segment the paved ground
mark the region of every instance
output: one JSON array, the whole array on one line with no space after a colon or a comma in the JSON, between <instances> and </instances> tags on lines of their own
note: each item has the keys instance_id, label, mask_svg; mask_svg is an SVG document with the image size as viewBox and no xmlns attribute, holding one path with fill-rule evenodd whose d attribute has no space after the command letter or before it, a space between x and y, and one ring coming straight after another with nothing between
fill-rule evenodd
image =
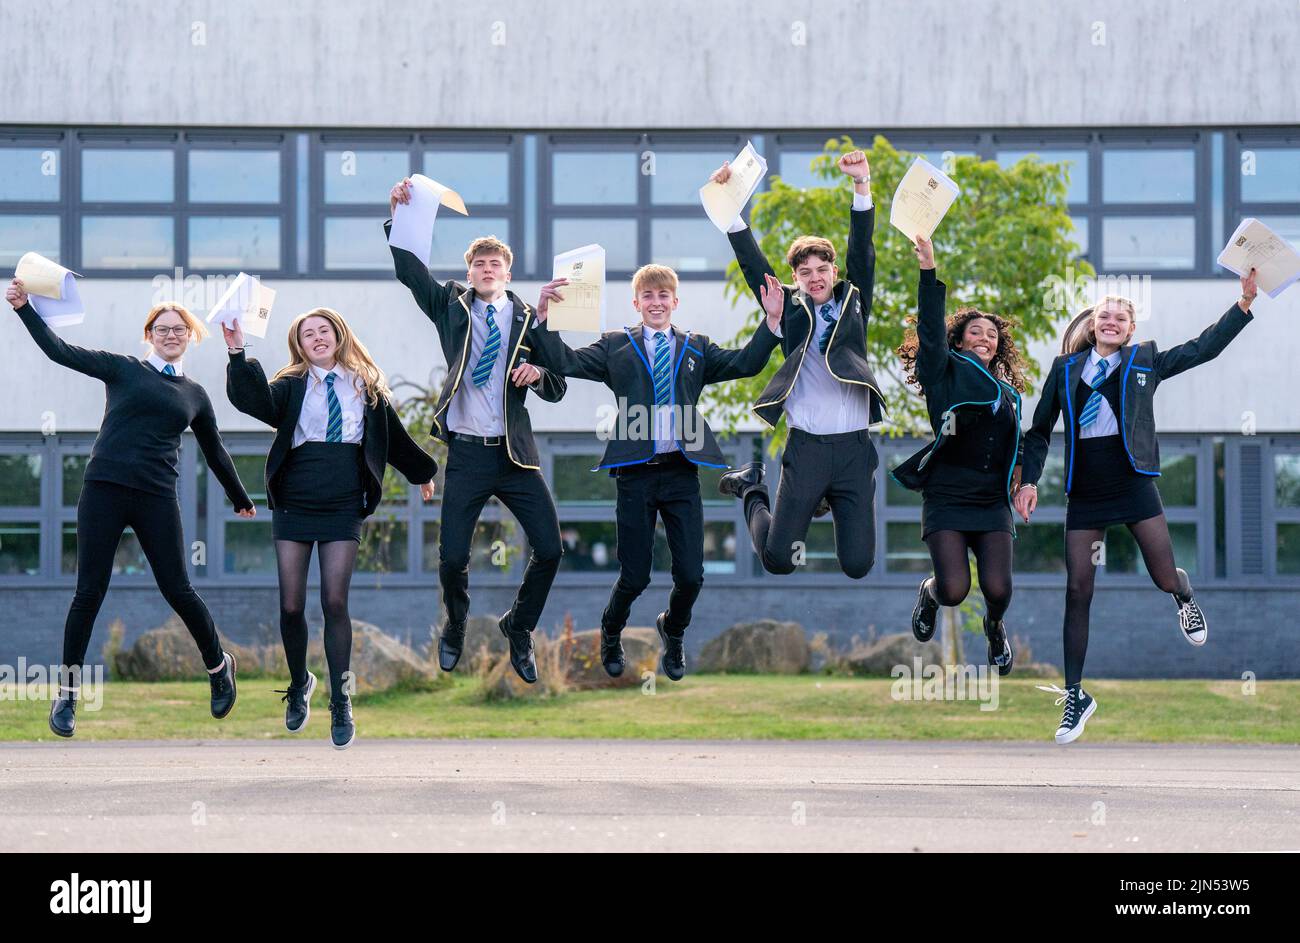
<instances>
[{"instance_id":1,"label":"paved ground","mask_svg":"<svg viewBox=\"0 0 1300 943\"><path fill-rule=\"evenodd\" d=\"M1122 851L1300 849L1300 748L1268 746L1033 745L996 743L603 741L359 741L350 751L335 752L324 741L253 741L0 744L0 846L10 851L203 850L598 850L1118 850Z\"/></svg>"}]
</instances>

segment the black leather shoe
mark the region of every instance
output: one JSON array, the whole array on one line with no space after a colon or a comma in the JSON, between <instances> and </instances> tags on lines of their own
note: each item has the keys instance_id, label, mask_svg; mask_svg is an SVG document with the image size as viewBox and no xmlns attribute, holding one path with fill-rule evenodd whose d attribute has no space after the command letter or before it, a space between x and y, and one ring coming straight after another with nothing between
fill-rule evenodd
<instances>
[{"instance_id":1,"label":"black leather shoe","mask_svg":"<svg viewBox=\"0 0 1300 943\"><path fill-rule=\"evenodd\" d=\"M656 619L656 628L662 644L662 651L659 667L663 674L673 681L679 681L685 676L684 636L671 636L667 634L665 626L666 613L661 613Z\"/></svg>"},{"instance_id":2,"label":"black leather shoe","mask_svg":"<svg viewBox=\"0 0 1300 943\"><path fill-rule=\"evenodd\" d=\"M76 718L75 716L77 695L75 691L70 691L68 697L57 697L52 703L49 718L49 725L52 732L61 738L70 738L74 735Z\"/></svg>"},{"instance_id":3,"label":"black leather shoe","mask_svg":"<svg viewBox=\"0 0 1300 943\"><path fill-rule=\"evenodd\" d=\"M611 677L620 677L625 669L625 656L621 641L621 630L609 632L602 624L600 631L600 658L605 671Z\"/></svg>"},{"instance_id":4,"label":"black leather shoe","mask_svg":"<svg viewBox=\"0 0 1300 943\"><path fill-rule=\"evenodd\" d=\"M819 502L816 507L813 514L814 518L821 518L830 513L831 508L828 500L824 496Z\"/></svg>"},{"instance_id":5,"label":"black leather shoe","mask_svg":"<svg viewBox=\"0 0 1300 943\"><path fill-rule=\"evenodd\" d=\"M511 664L518 676L526 683L531 684L537 682L537 672L531 631L517 631L508 627L509 613L505 613L498 621L499 629L509 642L509 652Z\"/></svg>"},{"instance_id":6,"label":"black leather shoe","mask_svg":"<svg viewBox=\"0 0 1300 943\"><path fill-rule=\"evenodd\" d=\"M227 652L223 652L225 667L214 673L209 674L211 693L211 713L214 718L221 719L228 715L233 708L236 700L236 666L234 656Z\"/></svg>"},{"instance_id":7,"label":"black leather shoe","mask_svg":"<svg viewBox=\"0 0 1300 943\"><path fill-rule=\"evenodd\" d=\"M338 700L331 699L329 706L331 714L331 740L335 749L343 750L349 747L355 739L355 725L353 719L350 699L345 698Z\"/></svg>"},{"instance_id":8,"label":"black leather shoe","mask_svg":"<svg viewBox=\"0 0 1300 943\"><path fill-rule=\"evenodd\" d=\"M466 623L456 624L448 623L443 629L439 638L438 649L438 656L440 669L449 673L455 668L462 653L464 644L466 629Z\"/></svg>"},{"instance_id":9,"label":"black leather shoe","mask_svg":"<svg viewBox=\"0 0 1300 943\"><path fill-rule=\"evenodd\" d=\"M939 605L937 600L932 596L927 587L930 582L930 577L922 581L918 593L918 599L913 613L911 626L914 636L918 641L925 642L929 641L935 633L937 616Z\"/></svg>"},{"instance_id":10,"label":"black leather shoe","mask_svg":"<svg viewBox=\"0 0 1300 943\"><path fill-rule=\"evenodd\" d=\"M1011 644L1005 630L1003 620L991 620L985 615L984 620L984 629L988 643L988 663L997 667L1000 676L1007 676L1012 672L1014 655Z\"/></svg>"},{"instance_id":11,"label":"black leather shoe","mask_svg":"<svg viewBox=\"0 0 1300 943\"><path fill-rule=\"evenodd\" d=\"M750 462L735 470L724 473L719 480L718 489L721 494L738 498L742 498L748 489L759 486L763 484L765 472L763 462Z\"/></svg>"},{"instance_id":12,"label":"black leather shoe","mask_svg":"<svg viewBox=\"0 0 1300 943\"><path fill-rule=\"evenodd\" d=\"M318 682L315 675L309 671L307 683L300 687L296 686L291 683L287 689L276 689L275 693L282 693L286 696L281 700L287 703L285 719L286 728L293 733L301 732L310 717L310 701Z\"/></svg>"}]
</instances>

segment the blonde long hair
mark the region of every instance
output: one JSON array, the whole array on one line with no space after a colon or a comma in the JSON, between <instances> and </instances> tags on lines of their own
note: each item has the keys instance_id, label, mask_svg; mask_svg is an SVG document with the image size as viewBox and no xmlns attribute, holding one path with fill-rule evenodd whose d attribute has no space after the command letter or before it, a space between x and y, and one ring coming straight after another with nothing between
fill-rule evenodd
<instances>
[{"instance_id":1,"label":"blonde long hair","mask_svg":"<svg viewBox=\"0 0 1300 943\"><path fill-rule=\"evenodd\" d=\"M1063 333L1061 349L1061 354L1071 354L1091 348L1096 345L1095 324L1095 314L1109 303L1117 303L1127 310L1132 321L1136 325L1136 306L1132 300L1123 296L1107 295L1097 300L1093 305L1086 308L1073 318Z\"/></svg>"},{"instance_id":2,"label":"blonde long hair","mask_svg":"<svg viewBox=\"0 0 1300 943\"><path fill-rule=\"evenodd\" d=\"M391 400L393 394L387 385L385 375L376 364L366 348L350 329L341 314L331 309L322 307L313 309L297 316L289 327L288 338L290 362L276 373L274 379L289 376L305 377L311 367L298 334L305 319L313 317L323 318L331 324L338 342L336 361L361 379L364 384L367 403L373 407L378 405L380 398Z\"/></svg>"}]
</instances>

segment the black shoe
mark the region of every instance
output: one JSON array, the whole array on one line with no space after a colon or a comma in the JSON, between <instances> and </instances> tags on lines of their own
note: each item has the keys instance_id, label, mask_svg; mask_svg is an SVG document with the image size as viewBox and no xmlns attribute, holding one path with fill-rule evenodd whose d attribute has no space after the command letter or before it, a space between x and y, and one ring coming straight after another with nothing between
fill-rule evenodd
<instances>
[{"instance_id":1,"label":"black shoe","mask_svg":"<svg viewBox=\"0 0 1300 943\"><path fill-rule=\"evenodd\" d=\"M719 478L718 489L721 494L738 498L743 498L746 490L763 485L765 471L763 463L759 462L750 462L737 469L725 473Z\"/></svg>"},{"instance_id":2,"label":"black shoe","mask_svg":"<svg viewBox=\"0 0 1300 943\"><path fill-rule=\"evenodd\" d=\"M331 699L329 706L331 714L331 740L335 749L342 750L348 748L355 739L355 725L353 719L350 699L345 698L337 700Z\"/></svg>"},{"instance_id":3,"label":"black shoe","mask_svg":"<svg viewBox=\"0 0 1300 943\"><path fill-rule=\"evenodd\" d=\"M61 738L70 738L74 735L76 720L75 716L77 695L76 690L70 690L67 697L59 696L52 703L49 718L49 726L52 732Z\"/></svg>"},{"instance_id":4,"label":"black shoe","mask_svg":"<svg viewBox=\"0 0 1300 943\"><path fill-rule=\"evenodd\" d=\"M938 602L928 589L931 579L922 580L918 593L918 599L913 613L911 626L915 638L921 642L926 642L933 638L936 627L936 619L939 607Z\"/></svg>"},{"instance_id":5,"label":"black shoe","mask_svg":"<svg viewBox=\"0 0 1300 943\"><path fill-rule=\"evenodd\" d=\"M1065 744L1075 741L1084 731L1086 722L1095 711L1097 705L1095 699L1082 690L1081 685L1077 684L1062 689L1054 685L1047 686L1037 685L1038 689L1062 695L1054 702L1058 705L1064 704L1062 720L1055 734L1055 739L1058 744Z\"/></svg>"},{"instance_id":6,"label":"black shoe","mask_svg":"<svg viewBox=\"0 0 1300 943\"><path fill-rule=\"evenodd\" d=\"M236 702L236 665L234 656L227 652L223 652L224 667L214 673L209 673L211 692L211 713L214 718L221 719L228 715Z\"/></svg>"},{"instance_id":7,"label":"black shoe","mask_svg":"<svg viewBox=\"0 0 1300 943\"><path fill-rule=\"evenodd\" d=\"M292 733L301 732L310 717L310 701L317 684L317 677L309 671L307 682L301 688L292 684L286 689L276 689L274 693L282 693L286 696L281 700L287 703L285 721L286 728Z\"/></svg>"},{"instance_id":8,"label":"black shoe","mask_svg":"<svg viewBox=\"0 0 1300 943\"><path fill-rule=\"evenodd\" d=\"M1203 646L1207 640L1208 628L1203 612L1193 597L1188 576L1183 569L1177 568L1180 584L1184 588L1181 594L1173 594L1178 610L1180 626L1187 641L1194 646Z\"/></svg>"},{"instance_id":9,"label":"black shoe","mask_svg":"<svg viewBox=\"0 0 1300 943\"><path fill-rule=\"evenodd\" d=\"M829 501L824 496L817 505L813 513L814 518L820 518L824 517L829 513L831 509Z\"/></svg>"},{"instance_id":10,"label":"black shoe","mask_svg":"<svg viewBox=\"0 0 1300 943\"><path fill-rule=\"evenodd\" d=\"M531 685L537 681L537 673L532 634L529 630L519 631L507 627L510 613L506 613L498 620L499 629L509 642L509 654L512 667L521 679Z\"/></svg>"},{"instance_id":11,"label":"black shoe","mask_svg":"<svg viewBox=\"0 0 1300 943\"><path fill-rule=\"evenodd\" d=\"M660 613L656 621L656 629L662 644L662 652L659 664L660 671L671 680L680 681L685 675L684 636L671 636L667 634L665 626L666 613Z\"/></svg>"},{"instance_id":12,"label":"black shoe","mask_svg":"<svg viewBox=\"0 0 1300 943\"><path fill-rule=\"evenodd\" d=\"M987 651L988 663L997 667L1000 676L1007 676L1012 672L1014 656L1012 646L1006 633L1003 620L991 620L985 615L984 620L984 630L988 644Z\"/></svg>"},{"instance_id":13,"label":"black shoe","mask_svg":"<svg viewBox=\"0 0 1300 943\"><path fill-rule=\"evenodd\" d=\"M602 624L600 631L600 658L605 671L611 677L620 677L625 669L625 656L621 641L621 630L608 632Z\"/></svg>"},{"instance_id":14,"label":"black shoe","mask_svg":"<svg viewBox=\"0 0 1300 943\"><path fill-rule=\"evenodd\" d=\"M462 622L458 624L449 623L445 625L439 638L438 647L439 666L442 671L449 672L455 668L462 653L464 644L466 629L466 624Z\"/></svg>"}]
</instances>

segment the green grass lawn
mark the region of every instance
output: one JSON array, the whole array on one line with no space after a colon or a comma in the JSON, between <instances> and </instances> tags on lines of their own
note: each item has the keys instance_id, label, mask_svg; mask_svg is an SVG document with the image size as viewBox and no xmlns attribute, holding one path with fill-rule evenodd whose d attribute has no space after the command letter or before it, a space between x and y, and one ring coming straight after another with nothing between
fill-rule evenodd
<instances>
[{"instance_id":1,"label":"green grass lawn","mask_svg":"<svg viewBox=\"0 0 1300 943\"><path fill-rule=\"evenodd\" d=\"M476 680L457 678L455 684L437 691L396 693L355 699L354 710L360 737L443 738L512 737L599 738L1014 740L1049 742L1060 715L1053 696L1035 689L1033 679L1009 680L999 685L997 710L981 711L977 701L895 701L890 679L697 675L677 685L660 677L654 694L643 694L640 688L570 693L549 699L484 703ZM1255 695L1244 695L1240 681L1095 681L1088 688L1100 705L1085 734L1089 741L1300 743L1300 681L1259 682ZM238 706L223 722L209 717L207 683L110 683L105 686L103 709L79 712L77 740L287 738L276 680L252 678L240 681ZM0 700L0 740L56 740L46 726L48 701ZM325 693L318 689L307 736L328 736Z\"/></svg>"}]
</instances>

